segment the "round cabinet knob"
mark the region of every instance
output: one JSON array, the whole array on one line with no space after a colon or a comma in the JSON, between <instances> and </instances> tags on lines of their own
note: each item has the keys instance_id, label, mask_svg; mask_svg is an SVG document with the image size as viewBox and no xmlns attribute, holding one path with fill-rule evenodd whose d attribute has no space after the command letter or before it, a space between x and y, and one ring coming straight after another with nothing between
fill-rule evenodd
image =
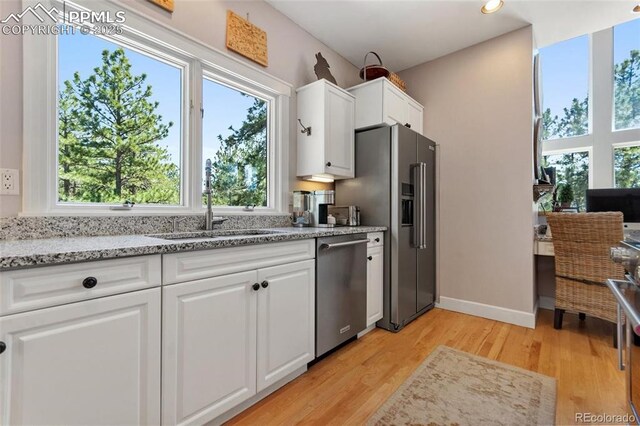
<instances>
[{"instance_id":1,"label":"round cabinet knob","mask_svg":"<svg viewBox=\"0 0 640 426\"><path fill-rule=\"evenodd\" d=\"M373 258L372 256L368 256L367 258L370 262Z\"/></svg>"},{"instance_id":2,"label":"round cabinet knob","mask_svg":"<svg viewBox=\"0 0 640 426\"><path fill-rule=\"evenodd\" d=\"M260 284L256 283L252 285L252 289L255 291L258 291L260 288Z\"/></svg>"},{"instance_id":3,"label":"round cabinet knob","mask_svg":"<svg viewBox=\"0 0 640 426\"><path fill-rule=\"evenodd\" d=\"M5 343L0 341L0 354L2 354L6 349L6 345Z\"/></svg>"},{"instance_id":4,"label":"round cabinet knob","mask_svg":"<svg viewBox=\"0 0 640 426\"><path fill-rule=\"evenodd\" d=\"M331 162L327 162L326 165L327 167L331 167L332 165L332 163Z\"/></svg>"},{"instance_id":5,"label":"round cabinet knob","mask_svg":"<svg viewBox=\"0 0 640 426\"><path fill-rule=\"evenodd\" d=\"M380 238L375 238L375 242L380 242Z\"/></svg>"},{"instance_id":6,"label":"round cabinet knob","mask_svg":"<svg viewBox=\"0 0 640 426\"><path fill-rule=\"evenodd\" d=\"M261 283L262 288L267 288L269 285L268 280L267 282L266 280Z\"/></svg>"},{"instance_id":7,"label":"round cabinet knob","mask_svg":"<svg viewBox=\"0 0 640 426\"><path fill-rule=\"evenodd\" d=\"M84 279L82 283L83 287L87 288L88 289L94 288L97 284L98 282L96 278L94 277L88 277Z\"/></svg>"}]
</instances>

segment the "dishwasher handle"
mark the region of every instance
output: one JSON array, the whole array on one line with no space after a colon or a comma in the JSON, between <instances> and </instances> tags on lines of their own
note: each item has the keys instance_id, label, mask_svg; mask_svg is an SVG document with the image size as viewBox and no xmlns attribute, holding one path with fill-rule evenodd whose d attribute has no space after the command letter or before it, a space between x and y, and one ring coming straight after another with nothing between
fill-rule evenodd
<instances>
[{"instance_id":1,"label":"dishwasher handle","mask_svg":"<svg viewBox=\"0 0 640 426\"><path fill-rule=\"evenodd\" d=\"M334 248L349 246L365 243L369 243L371 241L368 239L363 239L359 240L356 240L343 242L333 243L325 243L320 245L320 248L328 250Z\"/></svg>"}]
</instances>

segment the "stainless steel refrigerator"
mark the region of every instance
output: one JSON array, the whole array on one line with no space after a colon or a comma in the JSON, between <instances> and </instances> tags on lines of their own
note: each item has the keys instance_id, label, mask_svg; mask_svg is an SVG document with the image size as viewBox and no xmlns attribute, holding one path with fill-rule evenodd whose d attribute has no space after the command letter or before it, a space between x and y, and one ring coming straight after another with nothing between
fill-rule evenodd
<instances>
[{"instance_id":1,"label":"stainless steel refrigerator","mask_svg":"<svg viewBox=\"0 0 640 426\"><path fill-rule=\"evenodd\" d=\"M391 331L398 331L409 322L433 307L435 299L435 223L435 142L401 125L393 125L356 132L356 170L356 178L336 182L336 204L341 205L359 205L362 225L383 225L388 227L384 243L384 316L376 325Z\"/></svg>"}]
</instances>

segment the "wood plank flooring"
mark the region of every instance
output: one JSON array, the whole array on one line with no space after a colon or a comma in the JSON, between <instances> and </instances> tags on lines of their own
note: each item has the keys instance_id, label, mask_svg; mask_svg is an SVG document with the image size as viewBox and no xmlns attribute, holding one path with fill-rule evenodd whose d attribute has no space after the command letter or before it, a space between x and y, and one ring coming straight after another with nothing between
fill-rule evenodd
<instances>
[{"instance_id":1,"label":"wood plank flooring","mask_svg":"<svg viewBox=\"0 0 640 426\"><path fill-rule=\"evenodd\" d=\"M574 424L576 412L619 414L627 413L624 391L624 373L617 370L617 356L612 344L612 325L603 321L591 318L581 323L576 315L566 314L563 329L559 331L553 329L552 311L540 310L536 329L534 330L439 309L434 309L407 326L402 332L395 334L379 329L374 330L359 340L348 345L311 367L309 371L231 420L228 425L277 425L281 424L356 425L364 423L438 345L444 345L558 378L556 420L558 424Z\"/></svg>"}]
</instances>

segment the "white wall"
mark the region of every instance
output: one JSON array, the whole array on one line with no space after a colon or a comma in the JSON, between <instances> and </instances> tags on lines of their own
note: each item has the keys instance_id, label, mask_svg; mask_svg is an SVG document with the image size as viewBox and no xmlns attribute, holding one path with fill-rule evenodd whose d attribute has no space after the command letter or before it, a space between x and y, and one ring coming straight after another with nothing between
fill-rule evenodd
<instances>
[{"instance_id":1,"label":"white wall","mask_svg":"<svg viewBox=\"0 0 640 426\"><path fill-rule=\"evenodd\" d=\"M415 67L400 73L413 97L425 106L425 135L439 143L439 230L438 265L440 305L447 308L532 327L535 323L534 304L533 218L532 211L532 61L533 43L531 27L527 27Z\"/></svg>"},{"instance_id":2,"label":"white wall","mask_svg":"<svg viewBox=\"0 0 640 426\"><path fill-rule=\"evenodd\" d=\"M263 1L231 1L177 0L173 15L146 1L138 0L123 0L122 3L205 43L251 64L252 62L227 50L225 46L226 12L229 9L244 17L248 12L250 21L266 31L268 41L269 65L265 71L291 84L296 88L316 80L313 68L316 53L320 50L329 63L340 87L348 87L359 83L358 69L305 31L282 14ZM22 37L1 35L0 64L0 138L0 168L22 169L22 125L23 121L22 104ZM296 105L294 96L290 106L291 115L290 119L289 182L290 190L299 187L312 188L311 184L297 181L295 177L296 161ZM0 196L0 217L17 215L21 208L21 196ZM0 16L22 10L21 0L0 0ZM324 185L313 184L318 188Z\"/></svg>"}]
</instances>

